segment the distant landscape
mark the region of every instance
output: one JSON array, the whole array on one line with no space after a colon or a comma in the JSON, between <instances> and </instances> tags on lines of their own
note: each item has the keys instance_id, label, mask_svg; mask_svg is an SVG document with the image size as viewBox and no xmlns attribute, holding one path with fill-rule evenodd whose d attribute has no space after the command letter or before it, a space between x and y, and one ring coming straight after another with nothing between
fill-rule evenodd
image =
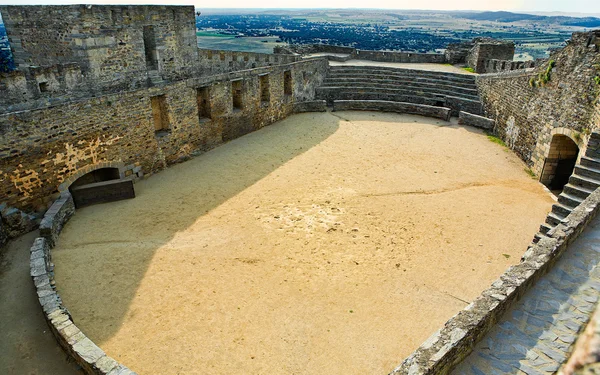
<instances>
[{"instance_id":1,"label":"distant landscape","mask_svg":"<svg viewBox=\"0 0 600 375\"><path fill-rule=\"evenodd\" d=\"M197 17L198 41L200 47L245 50L264 52L274 43L280 44L291 43L303 44L318 43L347 46L368 50L390 50L428 53L441 51L450 43L465 41L482 36L515 41L517 47L516 60L527 60L547 57L550 50L562 47L574 31L583 31L587 29L600 27L600 18L592 17L549 16L504 12L403 11L399 10L329 10L258 10L254 12L247 10L208 11ZM256 44L256 37L264 44L254 48L249 43ZM219 37L229 38L226 44Z\"/></svg>"},{"instance_id":2,"label":"distant landscape","mask_svg":"<svg viewBox=\"0 0 600 375\"><path fill-rule=\"evenodd\" d=\"M442 52L448 44L470 40L476 37L489 37L516 42L516 59L522 61L548 57L550 51L563 46L573 32L600 28L600 18L590 17L551 16L506 12L467 12L437 11L329 9L307 10L232 10L196 9L201 13L196 18L198 44L200 48L272 53L274 47L289 44L306 44L317 43L346 46L367 50L384 50L429 53ZM0 21L0 72L14 69L4 26Z\"/></svg>"}]
</instances>

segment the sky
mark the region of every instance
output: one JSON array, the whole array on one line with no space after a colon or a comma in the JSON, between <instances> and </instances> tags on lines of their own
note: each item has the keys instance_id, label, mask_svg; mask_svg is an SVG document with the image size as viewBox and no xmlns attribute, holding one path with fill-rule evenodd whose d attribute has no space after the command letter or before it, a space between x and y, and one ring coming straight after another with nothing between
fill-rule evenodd
<instances>
[{"instance_id":1,"label":"sky","mask_svg":"<svg viewBox=\"0 0 600 375\"><path fill-rule=\"evenodd\" d=\"M410 9L455 10L494 10L584 13L591 13L600 14L600 0L497 0L493 1L485 0L371 0L284 0L220 0L212 3L219 8L366 8ZM15 5L38 4L54 5L69 4L147 4L194 5L201 10L206 7L208 1L188 0L178 0L174 1L164 0L0 0L0 5Z\"/></svg>"}]
</instances>

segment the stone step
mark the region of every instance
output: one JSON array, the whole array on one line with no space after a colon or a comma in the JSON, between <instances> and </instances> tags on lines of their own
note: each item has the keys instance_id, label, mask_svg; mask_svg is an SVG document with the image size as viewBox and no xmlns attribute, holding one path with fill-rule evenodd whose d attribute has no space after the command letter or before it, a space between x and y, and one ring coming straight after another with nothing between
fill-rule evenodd
<instances>
[{"instance_id":1,"label":"stone step","mask_svg":"<svg viewBox=\"0 0 600 375\"><path fill-rule=\"evenodd\" d=\"M600 159L591 158L586 156L582 156L580 160L580 165L600 170Z\"/></svg>"},{"instance_id":2,"label":"stone step","mask_svg":"<svg viewBox=\"0 0 600 375\"><path fill-rule=\"evenodd\" d=\"M572 196L583 199L587 198L593 191L592 189L587 189L583 187L579 186L576 186L569 183L563 187L563 193L565 193L571 196Z\"/></svg>"},{"instance_id":3,"label":"stone step","mask_svg":"<svg viewBox=\"0 0 600 375\"><path fill-rule=\"evenodd\" d=\"M576 165L574 169L574 173L578 175L600 181L600 169L598 169L591 167L583 166L579 164L577 165Z\"/></svg>"},{"instance_id":4,"label":"stone step","mask_svg":"<svg viewBox=\"0 0 600 375\"><path fill-rule=\"evenodd\" d=\"M568 194L563 191L558 197L558 202L563 205L567 207L574 208L578 206L583 200L584 198L579 197L569 194Z\"/></svg>"},{"instance_id":5,"label":"stone step","mask_svg":"<svg viewBox=\"0 0 600 375\"><path fill-rule=\"evenodd\" d=\"M363 71L330 71L327 77L340 78L354 78L358 77L387 79L391 78L406 79L416 79L436 81L447 82L452 82L476 87L477 85L473 79L465 79L459 76L448 76L437 74L421 74L413 72L401 72L387 71L365 70Z\"/></svg>"},{"instance_id":6,"label":"stone step","mask_svg":"<svg viewBox=\"0 0 600 375\"><path fill-rule=\"evenodd\" d=\"M600 181L597 180L592 178L588 177L581 176L577 174L573 174L569 179L569 183L576 186L582 187L586 189L592 190L592 191L599 187L600 187Z\"/></svg>"},{"instance_id":7,"label":"stone step","mask_svg":"<svg viewBox=\"0 0 600 375\"><path fill-rule=\"evenodd\" d=\"M330 86L326 87L321 86L316 89L317 96L319 95L338 94L343 92L360 93L366 93L364 92L396 95L419 96L423 96L431 98L450 96L479 102L479 97L465 94L456 94L456 93L444 90L432 90L420 89L416 90L395 88L385 88L366 86L348 86L340 87L342 86L334 87Z\"/></svg>"},{"instance_id":8,"label":"stone step","mask_svg":"<svg viewBox=\"0 0 600 375\"><path fill-rule=\"evenodd\" d=\"M550 212L547 216L545 222L551 226L554 227L560 224L562 220L566 217L566 215L562 215L554 213L555 212Z\"/></svg>"},{"instance_id":9,"label":"stone step","mask_svg":"<svg viewBox=\"0 0 600 375\"><path fill-rule=\"evenodd\" d=\"M544 235L545 235L555 226L551 226L545 223L544 223L540 225L540 233Z\"/></svg>"},{"instance_id":10,"label":"stone step","mask_svg":"<svg viewBox=\"0 0 600 375\"><path fill-rule=\"evenodd\" d=\"M451 77L422 76L418 75L396 74L387 72L380 74L370 74L366 72L362 74L338 72L339 73L331 73L326 77L333 79L354 79L361 78L365 79L396 80L405 80L426 81L436 83L450 83L462 87L476 89L477 87L475 82L467 81L460 79L455 79Z\"/></svg>"},{"instance_id":11,"label":"stone step","mask_svg":"<svg viewBox=\"0 0 600 375\"><path fill-rule=\"evenodd\" d=\"M552 212L559 215L566 217L572 212L572 209L559 203L557 203L552 206Z\"/></svg>"},{"instance_id":12,"label":"stone step","mask_svg":"<svg viewBox=\"0 0 600 375\"><path fill-rule=\"evenodd\" d=\"M408 81L402 80L371 80L360 77L362 78L350 79L331 79L329 78L325 79L321 87L337 87L354 86L358 85L363 86L387 88L409 88L419 89L442 90L449 91L460 94L465 94L474 96L478 96L478 91L475 89L464 88L446 84L438 83Z\"/></svg>"},{"instance_id":13,"label":"stone step","mask_svg":"<svg viewBox=\"0 0 600 375\"><path fill-rule=\"evenodd\" d=\"M400 74L431 77L442 77L451 78L468 82L475 82L477 78L473 75L462 74L434 71L411 69L394 68L390 67L360 66L332 66L330 69L330 73L347 73L384 74Z\"/></svg>"}]
</instances>

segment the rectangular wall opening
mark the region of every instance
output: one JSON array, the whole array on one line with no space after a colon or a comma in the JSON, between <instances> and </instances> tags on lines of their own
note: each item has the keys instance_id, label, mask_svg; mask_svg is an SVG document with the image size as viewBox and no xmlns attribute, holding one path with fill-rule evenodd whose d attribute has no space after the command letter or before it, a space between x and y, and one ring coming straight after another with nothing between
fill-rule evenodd
<instances>
[{"instance_id":1,"label":"rectangular wall opening","mask_svg":"<svg viewBox=\"0 0 600 375\"><path fill-rule=\"evenodd\" d=\"M259 81L261 100L262 103L266 103L270 102L270 86L269 77L268 73L263 75L259 76Z\"/></svg>"},{"instance_id":2,"label":"rectangular wall opening","mask_svg":"<svg viewBox=\"0 0 600 375\"><path fill-rule=\"evenodd\" d=\"M143 26L143 35L144 49L147 68L150 70L158 70L158 58L156 46L156 39L154 30L153 26Z\"/></svg>"},{"instance_id":3,"label":"rectangular wall opening","mask_svg":"<svg viewBox=\"0 0 600 375\"><path fill-rule=\"evenodd\" d=\"M242 94L243 93L242 88L242 80L231 81L232 95L232 105L234 110L239 110L243 109Z\"/></svg>"},{"instance_id":4,"label":"rectangular wall opening","mask_svg":"<svg viewBox=\"0 0 600 375\"><path fill-rule=\"evenodd\" d=\"M287 95L292 95L292 78L291 71L287 70L289 71L284 71L284 94Z\"/></svg>"},{"instance_id":5,"label":"rectangular wall opening","mask_svg":"<svg viewBox=\"0 0 600 375\"><path fill-rule=\"evenodd\" d=\"M153 118L155 130L155 134L160 136L167 134L170 130L168 117L167 110L167 106L166 99L165 95L161 95L157 96L151 97L151 102Z\"/></svg>"},{"instance_id":6,"label":"rectangular wall opening","mask_svg":"<svg viewBox=\"0 0 600 375\"><path fill-rule=\"evenodd\" d=\"M198 113L198 117L200 120L207 119L211 119L210 110L210 91L209 87L202 87L197 89L197 97Z\"/></svg>"}]
</instances>

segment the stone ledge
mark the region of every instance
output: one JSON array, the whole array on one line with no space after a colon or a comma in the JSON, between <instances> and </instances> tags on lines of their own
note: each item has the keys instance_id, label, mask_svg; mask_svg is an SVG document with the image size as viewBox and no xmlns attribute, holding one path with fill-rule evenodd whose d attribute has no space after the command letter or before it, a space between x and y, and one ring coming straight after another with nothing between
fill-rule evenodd
<instances>
[{"instance_id":1,"label":"stone ledge","mask_svg":"<svg viewBox=\"0 0 600 375\"><path fill-rule=\"evenodd\" d=\"M459 124L471 126L487 130L492 130L495 125L495 121L491 119L481 116L462 111L459 111Z\"/></svg>"},{"instance_id":2,"label":"stone ledge","mask_svg":"<svg viewBox=\"0 0 600 375\"><path fill-rule=\"evenodd\" d=\"M64 225L71 217L75 211L73 199L67 191L58 198L47 212L40 226L40 231L43 236L35 239L30 251L30 272L44 316L50 329L60 345L81 367L86 374L101 375L135 375L135 373L108 356L75 325L69 312L64 305L54 286L54 280L53 265L51 261L51 249L54 245Z\"/></svg>"},{"instance_id":3,"label":"stone ledge","mask_svg":"<svg viewBox=\"0 0 600 375\"><path fill-rule=\"evenodd\" d=\"M497 280L474 301L446 322L444 326L427 340L399 365L391 374L428 375L449 373L455 365L459 363L470 354L476 344L485 336L504 313L542 276L549 270L567 248L597 215L600 208L600 189L597 189L554 229L549 232L549 237L541 239L538 243L532 243L522 257L520 264L508 268L501 277Z\"/></svg>"},{"instance_id":4,"label":"stone ledge","mask_svg":"<svg viewBox=\"0 0 600 375\"><path fill-rule=\"evenodd\" d=\"M354 110L367 111L375 111L392 112L406 114L411 114L437 118L448 121L450 117L451 110L448 108L402 102L375 100L334 100L333 105L334 111Z\"/></svg>"},{"instance_id":5,"label":"stone ledge","mask_svg":"<svg viewBox=\"0 0 600 375\"><path fill-rule=\"evenodd\" d=\"M315 112L324 112L327 110L326 101L324 100L313 100L315 101L298 102L294 103L293 110L294 113Z\"/></svg>"},{"instance_id":6,"label":"stone ledge","mask_svg":"<svg viewBox=\"0 0 600 375\"><path fill-rule=\"evenodd\" d=\"M41 221L39 229L41 237L45 238L51 248L53 248L64 225L74 213L75 207L73 199L71 195L68 191L64 191L48 210Z\"/></svg>"}]
</instances>

